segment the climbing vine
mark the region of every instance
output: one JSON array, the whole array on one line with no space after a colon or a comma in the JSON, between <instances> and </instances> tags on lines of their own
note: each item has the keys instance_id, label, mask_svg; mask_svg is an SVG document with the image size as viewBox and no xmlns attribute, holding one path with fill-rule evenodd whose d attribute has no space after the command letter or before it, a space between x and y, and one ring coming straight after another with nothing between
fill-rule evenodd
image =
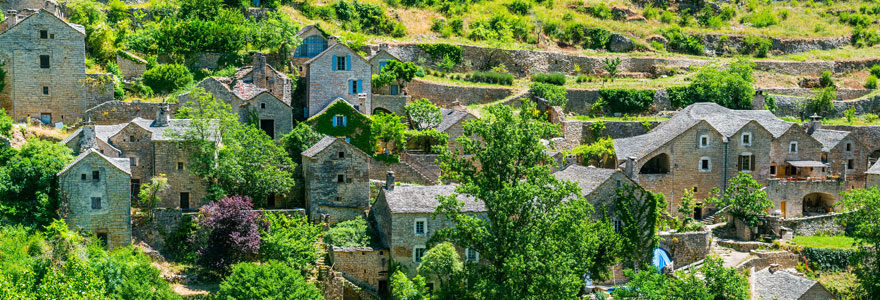
<instances>
[{"instance_id":1,"label":"climbing vine","mask_svg":"<svg viewBox=\"0 0 880 300\"><path fill-rule=\"evenodd\" d=\"M306 121L318 132L330 136L349 138L351 144L369 154L373 153L371 129L371 121L369 117L357 111L345 101L335 101L322 113L314 116ZM344 116L346 120L345 126L333 126L333 118L338 115Z\"/></svg>"}]
</instances>

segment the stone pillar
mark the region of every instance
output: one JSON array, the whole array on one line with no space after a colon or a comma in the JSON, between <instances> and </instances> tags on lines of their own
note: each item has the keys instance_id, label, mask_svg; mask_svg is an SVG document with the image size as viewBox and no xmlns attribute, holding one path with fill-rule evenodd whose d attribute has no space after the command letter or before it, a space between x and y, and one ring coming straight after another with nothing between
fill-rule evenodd
<instances>
[{"instance_id":1,"label":"stone pillar","mask_svg":"<svg viewBox=\"0 0 880 300\"><path fill-rule=\"evenodd\" d=\"M328 36L328 41L327 46L328 48L333 46L338 43L338 38L335 36L330 36L329 38Z\"/></svg>"},{"instance_id":2,"label":"stone pillar","mask_svg":"<svg viewBox=\"0 0 880 300\"><path fill-rule=\"evenodd\" d=\"M163 102L158 105L157 115L153 127L163 127L167 126L170 118L169 107L168 103Z\"/></svg>"},{"instance_id":3,"label":"stone pillar","mask_svg":"<svg viewBox=\"0 0 880 300\"><path fill-rule=\"evenodd\" d=\"M625 165L624 174L630 178L631 179L635 179L635 157L630 156L626 158Z\"/></svg>"},{"instance_id":4,"label":"stone pillar","mask_svg":"<svg viewBox=\"0 0 880 300\"><path fill-rule=\"evenodd\" d=\"M83 153L91 149L97 149L98 146L96 136L95 127L95 123L88 119L82 127L82 137L81 137L79 153Z\"/></svg>"},{"instance_id":5,"label":"stone pillar","mask_svg":"<svg viewBox=\"0 0 880 300\"><path fill-rule=\"evenodd\" d=\"M387 190L393 190L395 185L395 176L393 171L389 170L386 175L386 183L384 188Z\"/></svg>"},{"instance_id":6,"label":"stone pillar","mask_svg":"<svg viewBox=\"0 0 880 300\"><path fill-rule=\"evenodd\" d=\"M8 21L7 20L8 28L10 28L16 25L18 20L17 15L18 15L18 11L14 10L8 10L5 12L5 16Z\"/></svg>"}]
</instances>

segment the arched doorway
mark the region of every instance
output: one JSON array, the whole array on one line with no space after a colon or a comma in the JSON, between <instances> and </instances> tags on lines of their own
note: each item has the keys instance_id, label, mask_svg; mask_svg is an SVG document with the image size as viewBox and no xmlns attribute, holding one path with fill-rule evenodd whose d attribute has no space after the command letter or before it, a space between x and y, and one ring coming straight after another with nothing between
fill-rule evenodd
<instances>
[{"instance_id":1,"label":"arched doorway","mask_svg":"<svg viewBox=\"0 0 880 300\"><path fill-rule=\"evenodd\" d=\"M386 109L381 107L376 107L378 108L374 108L372 114L375 115L379 113L391 114L392 112Z\"/></svg>"},{"instance_id":2,"label":"arched doorway","mask_svg":"<svg viewBox=\"0 0 880 300\"><path fill-rule=\"evenodd\" d=\"M669 155L665 153L661 153L653 157L644 164L641 168L639 172L641 174L668 174L670 169L670 160Z\"/></svg>"},{"instance_id":3,"label":"arched doorway","mask_svg":"<svg viewBox=\"0 0 880 300\"><path fill-rule=\"evenodd\" d=\"M834 205L836 201L836 197L832 194L820 192L806 194L803 198L802 208L803 212L803 216L810 216L826 214L834 211Z\"/></svg>"}]
</instances>

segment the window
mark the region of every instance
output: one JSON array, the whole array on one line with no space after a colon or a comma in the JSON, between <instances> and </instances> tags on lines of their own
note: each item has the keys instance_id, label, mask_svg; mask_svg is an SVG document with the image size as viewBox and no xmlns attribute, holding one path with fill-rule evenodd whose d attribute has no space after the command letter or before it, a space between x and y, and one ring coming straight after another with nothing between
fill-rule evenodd
<instances>
[{"instance_id":1,"label":"window","mask_svg":"<svg viewBox=\"0 0 880 300\"><path fill-rule=\"evenodd\" d=\"M791 153L797 153L798 151L798 143L796 141L792 141L790 144L789 151Z\"/></svg>"},{"instance_id":2,"label":"window","mask_svg":"<svg viewBox=\"0 0 880 300\"><path fill-rule=\"evenodd\" d=\"M389 89L390 89L390 95L398 95L399 93L399 85L391 85Z\"/></svg>"},{"instance_id":3,"label":"window","mask_svg":"<svg viewBox=\"0 0 880 300\"><path fill-rule=\"evenodd\" d=\"M92 174L92 180L96 181L100 181L100 172L98 171L93 171Z\"/></svg>"},{"instance_id":4,"label":"window","mask_svg":"<svg viewBox=\"0 0 880 300\"><path fill-rule=\"evenodd\" d=\"M101 201L101 197L91 197L91 208L94 210L98 210L102 208Z\"/></svg>"},{"instance_id":5,"label":"window","mask_svg":"<svg viewBox=\"0 0 880 300\"><path fill-rule=\"evenodd\" d=\"M345 152L340 151L339 153L338 151L338 158L345 158Z\"/></svg>"},{"instance_id":6,"label":"window","mask_svg":"<svg viewBox=\"0 0 880 300\"><path fill-rule=\"evenodd\" d=\"M265 109L266 107L265 103L260 103L260 107L261 109Z\"/></svg>"},{"instance_id":7,"label":"window","mask_svg":"<svg viewBox=\"0 0 880 300\"><path fill-rule=\"evenodd\" d=\"M177 170L180 171L184 169L184 163L182 162L177 162Z\"/></svg>"},{"instance_id":8,"label":"window","mask_svg":"<svg viewBox=\"0 0 880 300\"><path fill-rule=\"evenodd\" d=\"M854 159L849 159L847 162L847 170L851 170L854 169Z\"/></svg>"},{"instance_id":9,"label":"window","mask_svg":"<svg viewBox=\"0 0 880 300\"><path fill-rule=\"evenodd\" d=\"M698 187L696 186L695 186L692 188L692 192L695 193L699 192L698 191Z\"/></svg>"},{"instance_id":10,"label":"window","mask_svg":"<svg viewBox=\"0 0 880 300\"><path fill-rule=\"evenodd\" d=\"M134 135L130 135L129 138L129 142L135 142L135 137Z\"/></svg>"},{"instance_id":11,"label":"window","mask_svg":"<svg viewBox=\"0 0 880 300\"><path fill-rule=\"evenodd\" d=\"M381 71L384 67L385 66L387 65L387 60L381 60L379 63L379 70Z\"/></svg>"},{"instance_id":12,"label":"window","mask_svg":"<svg viewBox=\"0 0 880 300\"><path fill-rule=\"evenodd\" d=\"M754 165L755 161L754 157L755 156L750 153L743 153L739 156L738 161L738 170L743 171L753 171L754 169Z\"/></svg>"},{"instance_id":13,"label":"window","mask_svg":"<svg viewBox=\"0 0 880 300\"><path fill-rule=\"evenodd\" d=\"M362 80L349 80L349 94L358 94L363 92L363 85ZM356 105L355 107L356 111L358 108Z\"/></svg>"},{"instance_id":14,"label":"window","mask_svg":"<svg viewBox=\"0 0 880 300\"><path fill-rule=\"evenodd\" d=\"M708 135L701 135L700 138L700 147L704 147L708 146L709 142L709 138Z\"/></svg>"},{"instance_id":15,"label":"window","mask_svg":"<svg viewBox=\"0 0 880 300\"><path fill-rule=\"evenodd\" d=\"M189 193L187 192L181 192L179 198L179 207L182 209L188 209L190 208L189 197Z\"/></svg>"},{"instance_id":16,"label":"window","mask_svg":"<svg viewBox=\"0 0 880 300\"><path fill-rule=\"evenodd\" d=\"M294 57L315 57L326 49L328 44L326 39L321 36L317 35L312 35L305 38L302 43L295 51Z\"/></svg>"},{"instance_id":17,"label":"window","mask_svg":"<svg viewBox=\"0 0 880 300\"><path fill-rule=\"evenodd\" d=\"M131 156L130 158L129 156L130 166L137 166L138 164L138 157L134 156Z\"/></svg>"},{"instance_id":18,"label":"window","mask_svg":"<svg viewBox=\"0 0 880 300\"><path fill-rule=\"evenodd\" d=\"M425 235L427 230L426 231L426 227L427 219L423 218L416 218L414 224L414 233L417 235Z\"/></svg>"},{"instance_id":19,"label":"window","mask_svg":"<svg viewBox=\"0 0 880 300\"><path fill-rule=\"evenodd\" d=\"M745 146L750 146L751 144L751 133L743 133L742 136L742 145Z\"/></svg>"},{"instance_id":20,"label":"window","mask_svg":"<svg viewBox=\"0 0 880 300\"><path fill-rule=\"evenodd\" d=\"M341 115L335 115L332 119L332 126L335 127L345 127L347 122L347 118L345 116Z\"/></svg>"},{"instance_id":21,"label":"window","mask_svg":"<svg viewBox=\"0 0 880 300\"><path fill-rule=\"evenodd\" d=\"M466 261L473 262L478 262L479 256L478 252L477 251L466 248L465 251L465 255Z\"/></svg>"},{"instance_id":22,"label":"window","mask_svg":"<svg viewBox=\"0 0 880 300\"><path fill-rule=\"evenodd\" d=\"M770 174L771 176L775 176L777 172L777 166L775 164L771 164L770 169Z\"/></svg>"},{"instance_id":23,"label":"window","mask_svg":"<svg viewBox=\"0 0 880 300\"><path fill-rule=\"evenodd\" d=\"M339 71L342 70L346 70L347 65L346 56L334 56L334 63L335 69L333 69Z\"/></svg>"},{"instance_id":24,"label":"window","mask_svg":"<svg viewBox=\"0 0 880 300\"><path fill-rule=\"evenodd\" d=\"M87 174L81 174L81 179L82 181L86 181L87 179Z\"/></svg>"},{"instance_id":25,"label":"window","mask_svg":"<svg viewBox=\"0 0 880 300\"><path fill-rule=\"evenodd\" d=\"M704 157L700 159L700 163L699 168L701 172L707 172L711 171L711 161L709 157Z\"/></svg>"},{"instance_id":26,"label":"window","mask_svg":"<svg viewBox=\"0 0 880 300\"><path fill-rule=\"evenodd\" d=\"M48 55L41 55L39 56L40 60L40 68L46 69L50 68L50 56Z\"/></svg>"},{"instance_id":27,"label":"window","mask_svg":"<svg viewBox=\"0 0 880 300\"><path fill-rule=\"evenodd\" d=\"M426 250L424 246L415 246L413 250L413 261L416 262L421 262Z\"/></svg>"},{"instance_id":28,"label":"window","mask_svg":"<svg viewBox=\"0 0 880 300\"><path fill-rule=\"evenodd\" d=\"M623 222L617 219L616 218L613 222L614 230L616 233L619 233L621 230L623 226Z\"/></svg>"},{"instance_id":29,"label":"window","mask_svg":"<svg viewBox=\"0 0 880 300\"><path fill-rule=\"evenodd\" d=\"M42 39L46 39L48 38L48 34L47 30L40 30L39 32L41 40Z\"/></svg>"},{"instance_id":30,"label":"window","mask_svg":"<svg viewBox=\"0 0 880 300\"><path fill-rule=\"evenodd\" d=\"M337 183L344 183L344 176L343 174L339 174L338 176L337 174Z\"/></svg>"},{"instance_id":31,"label":"window","mask_svg":"<svg viewBox=\"0 0 880 300\"><path fill-rule=\"evenodd\" d=\"M850 142L846 143L846 151L852 151L852 143L848 143Z\"/></svg>"},{"instance_id":32,"label":"window","mask_svg":"<svg viewBox=\"0 0 880 300\"><path fill-rule=\"evenodd\" d=\"M616 187L621 187L621 182L620 180L616 180Z\"/></svg>"},{"instance_id":33,"label":"window","mask_svg":"<svg viewBox=\"0 0 880 300\"><path fill-rule=\"evenodd\" d=\"M49 95L49 88L48 86L44 86L43 85L42 90L43 95Z\"/></svg>"}]
</instances>

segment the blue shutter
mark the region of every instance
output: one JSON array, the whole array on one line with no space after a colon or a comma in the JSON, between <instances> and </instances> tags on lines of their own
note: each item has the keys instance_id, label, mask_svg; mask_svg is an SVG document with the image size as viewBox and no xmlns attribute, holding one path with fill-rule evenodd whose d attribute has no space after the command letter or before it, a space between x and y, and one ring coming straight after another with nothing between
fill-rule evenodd
<instances>
[{"instance_id":1,"label":"blue shutter","mask_svg":"<svg viewBox=\"0 0 880 300\"><path fill-rule=\"evenodd\" d=\"M331 70L337 70L337 58L338 57L334 56L333 55L332 60Z\"/></svg>"},{"instance_id":2,"label":"blue shutter","mask_svg":"<svg viewBox=\"0 0 880 300\"><path fill-rule=\"evenodd\" d=\"M382 68L387 65L387 61L384 60L380 62L379 66L380 66L379 70L381 71Z\"/></svg>"},{"instance_id":3,"label":"blue shutter","mask_svg":"<svg viewBox=\"0 0 880 300\"><path fill-rule=\"evenodd\" d=\"M357 80L357 93L362 93L363 91L363 87L362 80Z\"/></svg>"},{"instance_id":4,"label":"blue shutter","mask_svg":"<svg viewBox=\"0 0 880 300\"><path fill-rule=\"evenodd\" d=\"M349 55L344 59L346 59L345 64L345 70L350 70L351 64L351 56Z\"/></svg>"},{"instance_id":5,"label":"blue shutter","mask_svg":"<svg viewBox=\"0 0 880 300\"><path fill-rule=\"evenodd\" d=\"M350 94L354 94L354 82L353 80L349 80L348 83L348 93Z\"/></svg>"},{"instance_id":6,"label":"blue shutter","mask_svg":"<svg viewBox=\"0 0 880 300\"><path fill-rule=\"evenodd\" d=\"M332 119L332 127L337 127L337 122L336 118L337 120L336 116L333 116Z\"/></svg>"},{"instance_id":7,"label":"blue shutter","mask_svg":"<svg viewBox=\"0 0 880 300\"><path fill-rule=\"evenodd\" d=\"M343 116L343 125L341 126L346 127L347 125L347 116Z\"/></svg>"}]
</instances>

